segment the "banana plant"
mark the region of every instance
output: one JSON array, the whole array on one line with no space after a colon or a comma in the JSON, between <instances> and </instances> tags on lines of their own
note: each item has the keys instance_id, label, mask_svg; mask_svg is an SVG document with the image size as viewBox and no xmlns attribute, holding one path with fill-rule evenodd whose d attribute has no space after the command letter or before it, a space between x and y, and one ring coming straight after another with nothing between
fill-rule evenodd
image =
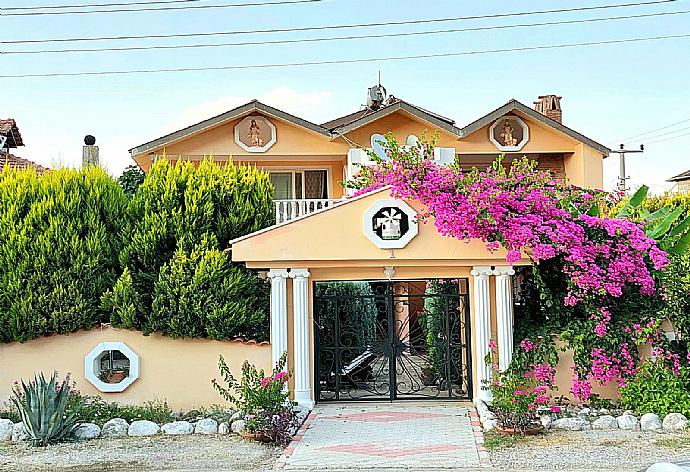
<instances>
[{"instance_id":1,"label":"banana plant","mask_svg":"<svg viewBox=\"0 0 690 472\"><path fill-rule=\"evenodd\" d=\"M70 386L68 380L64 380L58 386L57 373L53 373L48 382L42 373L34 376L34 380L28 384L21 380L21 386L15 390L11 399L21 416L25 430L29 437L31 444L35 446L45 446L51 443L59 442L67 440L78 425L76 418L78 408L66 415L66 411L70 392Z\"/></svg>"},{"instance_id":2,"label":"banana plant","mask_svg":"<svg viewBox=\"0 0 690 472\"><path fill-rule=\"evenodd\" d=\"M669 253L680 254L690 249L690 215L679 221L686 208L680 206L675 208L667 205L652 213L642 206L650 189L643 184L620 209L615 217L637 217L644 222L644 229L647 236L658 241L660 247Z\"/></svg>"}]
</instances>

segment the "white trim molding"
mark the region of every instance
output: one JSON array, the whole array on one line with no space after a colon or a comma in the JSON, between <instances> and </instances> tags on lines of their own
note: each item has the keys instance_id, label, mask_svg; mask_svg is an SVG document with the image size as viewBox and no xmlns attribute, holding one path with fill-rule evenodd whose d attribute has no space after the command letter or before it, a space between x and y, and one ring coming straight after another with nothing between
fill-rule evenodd
<instances>
[{"instance_id":1,"label":"white trim molding","mask_svg":"<svg viewBox=\"0 0 690 472\"><path fill-rule=\"evenodd\" d=\"M310 345L309 286L310 272L305 268L293 269L288 274L292 278L293 294L294 326L293 340L294 346L293 352L294 362L294 398L297 403L310 409L314 406L310 377L310 357L311 349Z\"/></svg>"},{"instance_id":2,"label":"white trim molding","mask_svg":"<svg viewBox=\"0 0 690 472\"><path fill-rule=\"evenodd\" d=\"M490 391L483 388L486 382L491 381L491 367L485 364L485 358L489 351L489 343L491 335L491 304L489 282L489 277L493 272L490 266L474 266L470 273L473 279L474 297L474 329L475 333L474 356L474 363L476 367L476 385L477 397L481 400L489 402L493 399Z\"/></svg>"},{"instance_id":3,"label":"white trim molding","mask_svg":"<svg viewBox=\"0 0 690 472\"><path fill-rule=\"evenodd\" d=\"M397 199L382 199L377 201L363 214L363 233L373 244L382 249L402 249L418 234L418 230L417 212L404 201ZM408 231L398 239L392 239L386 240L378 236L372 226L374 216L381 210L388 207L396 208L406 215L408 220Z\"/></svg>"},{"instance_id":4,"label":"white trim molding","mask_svg":"<svg viewBox=\"0 0 690 472\"><path fill-rule=\"evenodd\" d=\"M267 276L271 283L270 314L270 336L271 350L273 366L275 366L284 352L288 350L287 300L286 280L288 276L288 269L272 269L268 271Z\"/></svg>"},{"instance_id":5,"label":"white trim molding","mask_svg":"<svg viewBox=\"0 0 690 472\"><path fill-rule=\"evenodd\" d=\"M500 151L507 152L516 152L521 150L526 145L529 140L529 129L526 123L519 117L515 115L505 115L497 119L496 119L489 129L489 139ZM502 144L495 139L493 130L507 120L514 121L522 128L522 139L514 146L509 146Z\"/></svg>"},{"instance_id":6,"label":"white trim molding","mask_svg":"<svg viewBox=\"0 0 690 472\"><path fill-rule=\"evenodd\" d=\"M513 296L511 278L515 273L514 269L510 266L496 266L493 271L493 275L496 276L496 289L495 296L496 306L498 343L499 369L502 372L506 370L512 361L513 347L514 340L513 339Z\"/></svg>"},{"instance_id":7,"label":"white trim molding","mask_svg":"<svg viewBox=\"0 0 690 472\"><path fill-rule=\"evenodd\" d=\"M133 382L139 378L140 367L138 355L123 342L103 342L99 344L85 356L84 365L84 375L86 379L96 387L99 391L108 393L121 392L130 386ZM99 379L100 369L100 358L102 354L109 351L120 351L129 361L129 374L120 383L107 383Z\"/></svg>"}]
</instances>

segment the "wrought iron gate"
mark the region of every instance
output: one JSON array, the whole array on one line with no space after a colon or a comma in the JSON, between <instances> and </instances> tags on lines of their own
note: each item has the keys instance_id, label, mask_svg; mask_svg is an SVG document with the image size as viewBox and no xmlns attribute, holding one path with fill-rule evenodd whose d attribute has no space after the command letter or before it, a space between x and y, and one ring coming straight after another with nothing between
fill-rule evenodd
<instances>
[{"instance_id":1,"label":"wrought iron gate","mask_svg":"<svg viewBox=\"0 0 690 472\"><path fill-rule=\"evenodd\" d=\"M315 284L314 308L316 328L316 391L318 401L339 400L386 400L436 398L443 399L469 399L472 391L470 348L471 339L467 289L467 280L434 279L429 281L319 282Z\"/></svg>"}]
</instances>

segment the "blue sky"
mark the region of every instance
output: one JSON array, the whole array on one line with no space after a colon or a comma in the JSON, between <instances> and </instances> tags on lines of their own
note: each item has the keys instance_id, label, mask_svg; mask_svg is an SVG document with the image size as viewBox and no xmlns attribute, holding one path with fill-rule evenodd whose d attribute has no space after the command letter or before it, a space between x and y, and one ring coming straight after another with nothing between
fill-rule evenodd
<instances>
[{"instance_id":1,"label":"blue sky","mask_svg":"<svg viewBox=\"0 0 690 472\"><path fill-rule=\"evenodd\" d=\"M255 98L317 123L353 111L364 102L366 89L377 81L378 71L389 93L466 124L513 98L529 105L539 94L554 93L563 96L564 123L603 144L614 146L621 139L690 118L690 38L649 42L405 61L284 68L106 76L0 79L4 90L0 117L15 117L27 145L16 154L47 165L79 165L83 135L95 134L108 170L117 175L131 161L127 149ZM592 23L406 37L298 44L120 52L20 55L0 55L1 75L35 73L262 64L441 53L679 34L690 34L690 14ZM625 3L621 0L482 2L457 1L327 0L319 3L264 7L54 16L4 17L0 20L0 41L65 37L224 31L438 18ZM690 0L679 0L665 4L585 12L351 30L177 39L31 45L0 45L4 51L44 48L206 43L322 37L527 23L690 10ZM647 152L627 158L632 187L647 182L657 193L668 187L664 179L690 168L690 135L690 121L646 136L675 139L647 145ZM81 3L75 0L2 0L3 7ZM613 188L618 169L617 154L605 160L605 187ZM200 0L200 4L242 3L238 0ZM627 140L624 144L636 148L640 140Z\"/></svg>"}]
</instances>

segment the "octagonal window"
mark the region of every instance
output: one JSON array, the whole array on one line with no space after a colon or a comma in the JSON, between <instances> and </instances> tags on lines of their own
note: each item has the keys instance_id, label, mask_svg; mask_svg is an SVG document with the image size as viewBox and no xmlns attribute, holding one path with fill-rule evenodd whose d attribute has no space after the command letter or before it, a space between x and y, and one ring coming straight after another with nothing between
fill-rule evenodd
<instances>
[{"instance_id":1,"label":"octagonal window","mask_svg":"<svg viewBox=\"0 0 690 472\"><path fill-rule=\"evenodd\" d=\"M139 357L127 345L121 342L104 342L95 347L85 358L85 378L102 392L122 392L139 377Z\"/></svg>"},{"instance_id":2,"label":"octagonal window","mask_svg":"<svg viewBox=\"0 0 690 472\"><path fill-rule=\"evenodd\" d=\"M496 120L489 129L489 139L500 151L511 152L519 151L529 141L529 129L524 121L517 116L507 115Z\"/></svg>"}]
</instances>

